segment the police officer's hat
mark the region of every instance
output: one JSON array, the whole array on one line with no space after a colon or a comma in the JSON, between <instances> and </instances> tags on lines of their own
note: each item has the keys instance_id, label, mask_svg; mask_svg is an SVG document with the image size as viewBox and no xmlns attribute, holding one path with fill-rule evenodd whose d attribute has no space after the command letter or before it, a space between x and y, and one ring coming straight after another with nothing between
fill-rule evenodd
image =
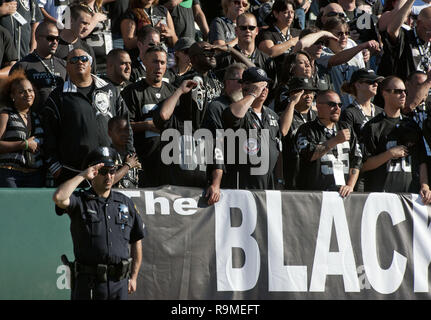
<instances>
[{"instance_id":1,"label":"police officer's hat","mask_svg":"<svg viewBox=\"0 0 431 320\"><path fill-rule=\"evenodd\" d=\"M90 167L99 163L104 163L104 166L110 167L114 167L118 165L118 155L117 151L112 148L108 147L99 147L89 152L85 159L83 163L83 169Z\"/></svg>"},{"instance_id":2,"label":"police officer's hat","mask_svg":"<svg viewBox=\"0 0 431 320\"><path fill-rule=\"evenodd\" d=\"M311 78L301 77L294 77L289 80L288 84L289 92L304 90L311 91L315 91L319 90L315 87Z\"/></svg>"}]
</instances>

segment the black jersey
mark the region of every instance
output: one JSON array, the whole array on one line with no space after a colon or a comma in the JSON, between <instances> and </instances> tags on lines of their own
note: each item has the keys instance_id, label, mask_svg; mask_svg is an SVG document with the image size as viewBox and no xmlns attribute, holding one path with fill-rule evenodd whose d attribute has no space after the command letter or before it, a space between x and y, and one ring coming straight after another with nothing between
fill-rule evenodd
<instances>
[{"instance_id":1,"label":"black jersey","mask_svg":"<svg viewBox=\"0 0 431 320\"><path fill-rule=\"evenodd\" d=\"M395 118L390 118L383 112L368 122L364 127L362 133L362 139L364 146L364 161L371 157L378 155L398 145L403 145L408 147L409 151L409 155L403 158L393 159L373 170L366 172L365 179L365 192L413 192L418 193L420 189L419 178L419 165L425 162L425 149L420 128L412 119L402 116Z\"/></svg>"},{"instance_id":2,"label":"black jersey","mask_svg":"<svg viewBox=\"0 0 431 320\"><path fill-rule=\"evenodd\" d=\"M234 149L229 141L225 141L224 147L224 158L227 172L222 181L222 188L257 189L274 189L275 185L274 176L274 170L281 148L281 133L279 125L279 117L273 110L263 106L260 118L250 107L243 118L237 118L232 112L230 108L226 108L223 112L222 117L225 130L230 128L238 132L238 129L244 129L246 140L238 139L235 143ZM269 134L265 136L262 133L262 129L268 130ZM267 156L265 156L264 148L265 146L267 151ZM241 160L245 155L246 161ZM232 162L233 152L235 157ZM252 130L256 130L254 135Z\"/></svg>"},{"instance_id":3,"label":"black jersey","mask_svg":"<svg viewBox=\"0 0 431 320\"><path fill-rule=\"evenodd\" d=\"M154 112L158 112L158 108L162 101L168 98L174 93L175 89L172 85L162 82L161 88L155 88L151 86L143 79L126 87L121 94L129 110L130 120L131 123L140 121L153 120ZM160 134L152 131L147 131L134 134L135 147L140 161L143 167L143 177L139 179L140 186L150 187L159 186L164 184L162 164L160 156L161 151Z\"/></svg>"},{"instance_id":4,"label":"black jersey","mask_svg":"<svg viewBox=\"0 0 431 320\"><path fill-rule=\"evenodd\" d=\"M55 56L49 59L40 58L36 53L31 53L15 64L11 69L10 74L19 68L24 70L27 77L34 87L38 94L36 97L36 101L32 107L32 110L39 113L44 105L50 93L58 86L63 86L66 75L65 61Z\"/></svg>"},{"instance_id":5,"label":"black jersey","mask_svg":"<svg viewBox=\"0 0 431 320\"><path fill-rule=\"evenodd\" d=\"M349 124L353 129L360 142L361 140L361 131L365 124L373 118L383 112L383 109L379 107L372 104L372 112L371 116L366 115L363 111L361 106L360 106L355 99L352 104L345 108L341 113L340 120Z\"/></svg>"},{"instance_id":6,"label":"black jersey","mask_svg":"<svg viewBox=\"0 0 431 320\"><path fill-rule=\"evenodd\" d=\"M317 112L311 108L305 113L300 113L295 108L294 112L291 126L287 134L283 139L283 174L285 182L286 189L292 190L297 188L297 179L299 174L300 168L300 159L298 151L296 147L296 143L295 138L297 132L300 126L308 122L314 121L317 116Z\"/></svg>"},{"instance_id":7,"label":"black jersey","mask_svg":"<svg viewBox=\"0 0 431 320\"><path fill-rule=\"evenodd\" d=\"M360 169L362 162L362 154L355 134L350 126L344 123L336 123L332 131L327 128L317 119L311 122L308 122L299 127L296 137L296 144L300 157L300 173L298 177L298 187L307 190L338 191L339 187L347 183L349 175L349 169L353 168ZM320 158L314 161L311 160L317 146L324 143L336 135L338 130L349 129L351 134L350 140L337 145ZM344 184L342 179L337 178L340 169L344 175Z\"/></svg>"}]
</instances>

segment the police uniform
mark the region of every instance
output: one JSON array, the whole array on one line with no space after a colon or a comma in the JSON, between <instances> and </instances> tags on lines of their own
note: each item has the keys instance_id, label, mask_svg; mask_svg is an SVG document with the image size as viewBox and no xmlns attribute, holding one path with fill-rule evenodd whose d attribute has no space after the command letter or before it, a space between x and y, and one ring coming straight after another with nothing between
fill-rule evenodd
<instances>
[{"instance_id":1,"label":"police uniform","mask_svg":"<svg viewBox=\"0 0 431 320\"><path fill-rule=\"evenodd\" d=\"M131 199L120 193L111 190L108 198L99 197L92 188L88 190L75 191L69 198L70 202L69 206L63 210L56 206L56 213L60 215L67 213L71 220L70 230L72 237L75 257L76 261L72 265L72 300L84 300L95 299L99 300L112 299L127 299L128 291L128 276L131 266L131 262L129 250L129 245L142 239L145 235L142 219Z\"/></svg>"}]
</instances>

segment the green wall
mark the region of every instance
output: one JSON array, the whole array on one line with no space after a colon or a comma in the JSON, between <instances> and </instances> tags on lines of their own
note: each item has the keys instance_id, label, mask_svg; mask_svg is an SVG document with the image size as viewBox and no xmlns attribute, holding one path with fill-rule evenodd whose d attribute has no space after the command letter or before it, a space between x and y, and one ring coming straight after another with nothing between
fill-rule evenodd
<instances>
[{"instance_id":1,"label":"green wall","mask_svg":"<svg viewBox=\"0 0 431 320\"><path fill-rule=\"evenodd\" d=\"M67 215L61 216L56 216L52 199L53 189L6 189L0 188L0 215L1 219L0 244L0 300L40 300L69 299L70 293L65 277L66 269L62 264L60 258L61 254L66 254L70 260L74 260L72 244L69 228L69 219Z\"/></svg>"}]
</instances>

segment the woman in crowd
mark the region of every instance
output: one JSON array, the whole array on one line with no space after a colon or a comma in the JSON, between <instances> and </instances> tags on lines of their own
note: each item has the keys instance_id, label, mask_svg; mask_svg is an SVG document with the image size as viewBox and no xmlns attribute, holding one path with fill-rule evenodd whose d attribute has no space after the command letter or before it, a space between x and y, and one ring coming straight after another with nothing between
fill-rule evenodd
<instances>
[{"instance_id":1,"label":"woman in crowd","mask_svg":"<svg viewBox=\"0 0 431 320\"><path fill-rule=\"evenodd\" d=\"M161 41L172 48L178 39L175 30L174 24L171 16L168 10L163 6L158 5L159 0L130 0L130 5L122 20L120 25L122 37L123 37L125 49L137 49L137 39L136 32L144 26L147 25L151 25L159 29L161 36Z\"/></svg>"},{"instance_id":2,"label":"woman in crowd","mask_svg":"<svg viewBox=\"0 0 431 320\"><path fill-rule=\"evenodd\" d=\"M325 23L324 30L331 32L338 40L330 38L327 42L322 54L316 62L331 76L333 86L336 92L341 92L341 87L344 82L349 81L354 71L365 67L365 61L362 52L366 49L370 49L376 52L380 50L380 46L374 39L357 45L354 41L349 38L349 28L348 24L344 19L336 18L331 18ZM343 104L343 109L353 102L353 98L349 94L339 95Z\"/></svg>"},{"instance_id":3,"label":"woman in crowd","mask_svg":"<svg viewBox=\"0 0 431 320\"><path fill-rule=\"evenodd\" d=\"M297 77L312 78L313 76L310 56L307 52L303 51L298 51L298 52L289 54L285 59L283 63L280 81L280 83L276 90L275 94L274 105L274 111L277 113L282 112L286 106L287 101L284 99L288 97L289 90L288 85L289 80L293 77Z\"/></svg>"},{"instance_id":4,"label":"woman in crowd","mask_svg":"<svg viewBox=\"0 0 431 320\"><path fill-rule=\"evenodd\" d=\"M5 101L5 106L0 113L0 187L43 187L45 182L44 178L42 154L40 148L43 142L43 130L38 115L30 110L35 98L35 92L31 82L27 79L23 70L19 69L8 77L3 84L2 91L2 95Z\"/></svg>"},{"instance_id":5,"label":"woman in crowd","mask_svg":"<svg viewBox=\"0 0 431 320\"><path fill-rule=\"evenodd\" d=\"M373 98L376 96L379 82L381 82L384 78L376 75L373 70L359 69L353 73L350 82L345 82L342 86L342 90L346 93L351 95L354 99L352 103L347 108L342 111L340 119L351 126L359 141L361 141L361 131L366 123L379 114L383 112L383 109L377 106L372 103ZM364 192L364 180L363 173L361 173L355 186L355 191Z\"/></svg>"},{"instance_id":6,"label":"woman in crowd","mask_svg":"<svg viewBox=\"0 0 431 320\"><path fill-rule=\"evenodd\" d=\"M276 0L272 7L272 12L267 21L270 27L262 32L258 37L258 48L265 53L274 59L277 65L277 69L280 70L286 55L290 53L293 48L297 43L300 30L291 27L294 20L295 13L294 8L294 3L290 0Z\"/></svg>"},{"instance_id":7,"label":"woman in crowd","mask_svg":"<svg viewBox=\"0 0 431 320\"><path fill-rule=\"evenodd\" d=\"M238 41L235 31L236 24L236 20L238 16L249 10L250 5L248 0L222 0L221 5L223 10L224 16L215 18L210 24L209 39L209 43L216 45L224 45L228 44L232 47L236 45Z\"/></svg>"}]
</instances>

